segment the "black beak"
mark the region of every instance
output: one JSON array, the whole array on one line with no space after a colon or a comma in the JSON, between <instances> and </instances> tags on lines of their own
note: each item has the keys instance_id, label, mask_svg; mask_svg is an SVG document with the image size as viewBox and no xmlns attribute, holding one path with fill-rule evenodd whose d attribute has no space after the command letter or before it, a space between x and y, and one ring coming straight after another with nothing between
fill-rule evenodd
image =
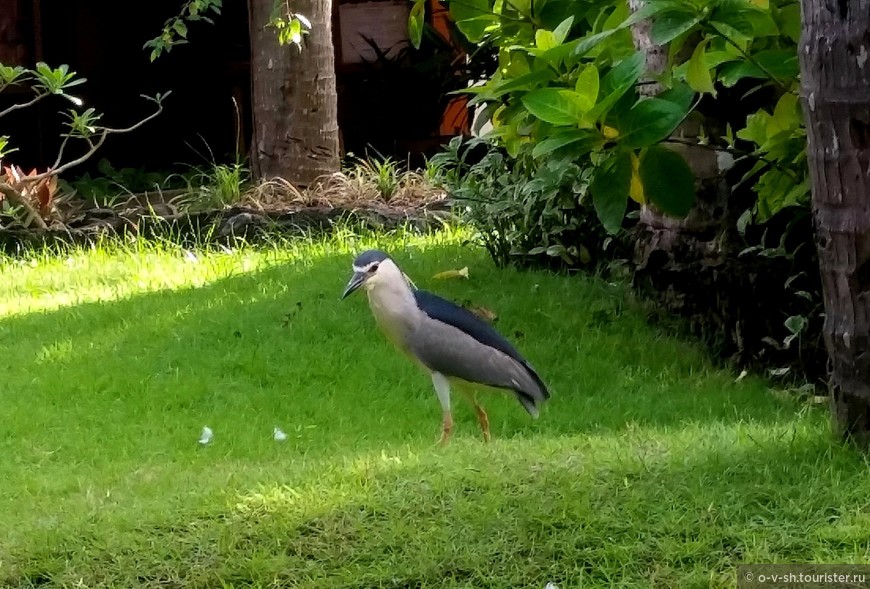
<instances>
[{"instance_id":1,"label":"black beak","mask_svg":"<svg viewBox=\"0 0 870 589\"><path fill-rule=\"evenodd\" d=\"M363 272L355 272L348 283L345 289L341 298L344 299L359 288L365 281L367 277L367 274Z\"/></svg>"}]
</instances>

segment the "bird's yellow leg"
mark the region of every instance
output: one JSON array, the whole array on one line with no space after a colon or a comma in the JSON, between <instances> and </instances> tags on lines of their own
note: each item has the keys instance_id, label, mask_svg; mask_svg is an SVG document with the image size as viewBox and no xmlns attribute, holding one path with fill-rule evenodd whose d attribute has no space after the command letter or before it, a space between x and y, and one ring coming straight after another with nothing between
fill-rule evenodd
<instances>
[{"instance_id":1,"label":"bird's yellow leg","mask_svg":"<svg viewBox=\"0 0 870 589\"><path fill-rule=\"evenodd\" d=\"M477 393L478 392L464 386L456 386L457 389L470 404L474 407L477 418L482 431L484 440L488 443L491 438L489 421L488 416L485 410L478 400Z\"/></svg>"},{"instance_id":2,"label":"bird's yellow leg","mask_svg":"<svg viewBox=\"0 0 870 589\"><path fill-rule=\"evenodd\" d=\"M475 408L480 426L482 430L485 442L489 442L491 438L490 430L490 426L488 416L484 408L475 400Z\"/></svg>"},{"instance_id":3,"label":"bird's yellow leg","mask_svg":"<svg viewBox=\"0 0 870 589\"><path fill-rule=\"evenodd\" d=\"M450 411L446 411L443 415L443 419L442 432L439 442L442 445L446 445L448 442L452 432L454 424L453 423L452 413Z\"/></svg>"}]
</instances>

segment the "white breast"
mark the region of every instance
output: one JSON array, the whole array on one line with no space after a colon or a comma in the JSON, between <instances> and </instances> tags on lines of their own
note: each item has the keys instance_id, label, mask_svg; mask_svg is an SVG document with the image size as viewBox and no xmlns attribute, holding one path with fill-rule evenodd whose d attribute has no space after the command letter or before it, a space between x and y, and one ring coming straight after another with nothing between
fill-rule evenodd
<instances>
[{"instance_id":1,"label":"white breast","mask_svg":"<svg viewBox=\"0 0 870 589\"><path fill-rule=\"evenodd\" d=\"M409 340L419 322L419 310L416 305L412 292L408 288L396 289L385 286L380 286L367 291L370 307L381 329L392 342L403 350L407 350Z\"/></svg>"}]
</instances>

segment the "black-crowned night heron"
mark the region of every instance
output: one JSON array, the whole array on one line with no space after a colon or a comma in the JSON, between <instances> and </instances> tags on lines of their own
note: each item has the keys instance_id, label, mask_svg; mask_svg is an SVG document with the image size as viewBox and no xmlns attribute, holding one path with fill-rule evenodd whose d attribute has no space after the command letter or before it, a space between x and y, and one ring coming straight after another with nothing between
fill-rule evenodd
<instances>
[{"instance_id":1,"label":"black-crowned night heron","mask_svg":"<svg viewBox=\"0 0 870 589\"><path fill-rule=\"evenodd\" d=\"M443 411L442 444L449 439L453 426L450 401L451 383L455 383L474 406L486 441L490 438L488 417L473 391L463 390L463 385L474 385L511 391L530 415L538 417L538 404L549 398L549 392L537 373L509 342L488 324L469 311L433 294L417 289L387 253L377 250L369 250L360 254L353 262L353 275L345 289L342 299L361 287L367 291L370 307L381 329L396 346L431 373L431 378Z\"/></svg>"}]
</instances>

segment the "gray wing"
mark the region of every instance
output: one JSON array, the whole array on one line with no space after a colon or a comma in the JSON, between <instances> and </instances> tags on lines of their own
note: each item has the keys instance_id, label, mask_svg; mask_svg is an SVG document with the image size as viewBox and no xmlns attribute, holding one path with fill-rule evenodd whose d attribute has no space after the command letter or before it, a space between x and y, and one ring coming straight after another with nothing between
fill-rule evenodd
<instances>
[{"instance_id":1,"label":"gray wing","mask_svg":"<svg viewBox=\"0 0 870 589\"><path fill-rule=\"evenodd\" d=\"M546 399L548 395L539 382L523 364L500 350L486 345L453 326L426 316L408 343L413 353L429 369L451 377L474 383L515 391L520 401L530 414L536 415L535 404Z\"/></svg>"}]
</instances>

